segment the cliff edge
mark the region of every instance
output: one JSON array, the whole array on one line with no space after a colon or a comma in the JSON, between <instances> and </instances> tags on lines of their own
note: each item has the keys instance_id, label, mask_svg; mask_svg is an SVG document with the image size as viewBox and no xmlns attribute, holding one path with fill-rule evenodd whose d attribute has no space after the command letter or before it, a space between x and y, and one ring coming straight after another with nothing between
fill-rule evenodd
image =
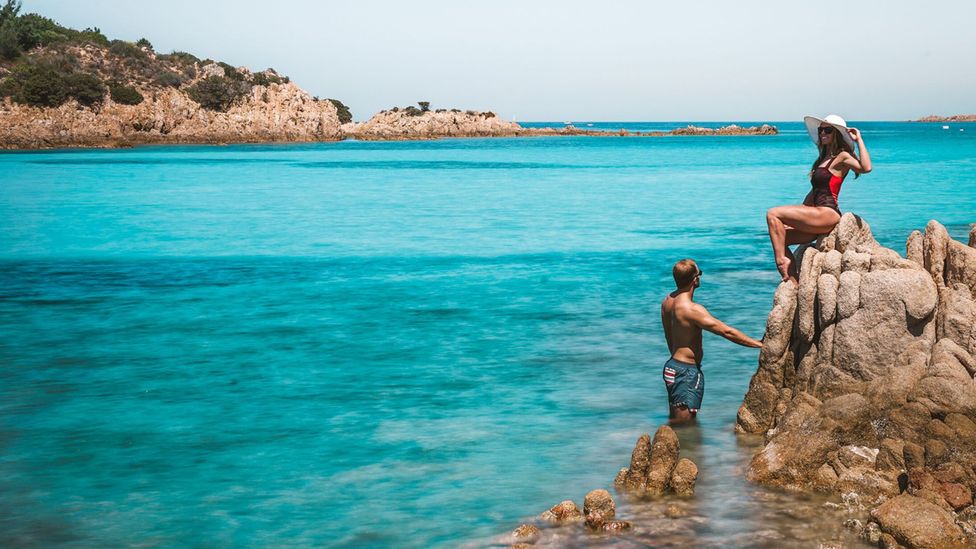
<instances>
[{"instance_id":1,"label":"cliff edge","mask_svg":"<svg viewBox=\"0 0 976 549\"><path fill-rule=\"evenodd\" d=\"M339 140L339 124L352 118L346 107L336 100L318 100L272 69L257 72L208 59L202 61L188 52L157 53L147 39L131 42L109 39L96 28L77 31L37 14L19 14L20 3L8 1L0 12L0 148L41 148L79 146L122 146L146 143L204 143Z\"/></svg>"},{"instance_id":2,"label":"cliff edge","mask_svg":"<svg viewBox=\"0 0 976 549\"><path fill-rule=\"evenodd\" d=\"M9 96L0 101L0 147L24 149L87 146L121 146L156 143L223 143L336 140L341 138L338 112L334 102L317 100L293 83L269 71L252 73L245 68L226 67L215 62L192 61L161 73L173 75L172 85L165 85L133 78L124 85L135 99L113 94L109 85L87 105L77 98L69 97L61 104L48 106L19 103ZM103 75L106 80L126 64L104 48L92 44L67 48L61 54L89 71L82 74ZM153 52L145 51L147 63L157 58ZM215 84L227 86L233 92L226 94ZM193 94L198 90L208 91L209 95Z\"/></svg>"},{"instance_id":3,"label":"cliff edge","mask_svg":"<svg viewBox=\"0 0 976 549\"><path fill-rule=\"evenodd\" d=\"M907 240L907 259L876 242L866 221L847 213L832 232L796 254L801 258L799 284L783 283L776 291L758 366L737 416L736 432L764 434L765 444L752 460L747 474L750 480L777 487L859 494L891 499L872 513L883 531L903 545L925 547L902 523L927 512L946 524L935 545L960 544L964 534L976 534L971 522L954 523L962 516L976 516L972 503L976 472L976 249L950 239L944 226L930 220L923 234L915 230Z\"/></svg>"}]
</instances>

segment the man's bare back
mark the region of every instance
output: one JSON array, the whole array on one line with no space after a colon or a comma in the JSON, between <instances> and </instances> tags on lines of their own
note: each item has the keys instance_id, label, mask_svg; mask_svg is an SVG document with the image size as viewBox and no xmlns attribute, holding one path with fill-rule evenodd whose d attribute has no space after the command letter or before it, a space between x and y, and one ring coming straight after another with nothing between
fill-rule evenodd
<instances>
[{"instance_id":1,"label":"man's bare back","mask_svg":"<svg viewBox=\"0 0 976 549\"><path fill-rule=\"evenodd\" d=\"M677 289L666 296L661 305L661 319L672 360L665 365L664 378L668 391L672 419L693 419L698 407L691 407L684 402L690 399L700 403L704 388L700 368L703 356L702 345L702 330L707 330L740 345L759 348L762 343L725 324L711 315L704 306L694 302L694 292L700 286L702 273L694 261L686 259L675 264L673 271ZM693 388L686 387L689 377L685 367L698 369Z\"/></svg>"}]
</instances>

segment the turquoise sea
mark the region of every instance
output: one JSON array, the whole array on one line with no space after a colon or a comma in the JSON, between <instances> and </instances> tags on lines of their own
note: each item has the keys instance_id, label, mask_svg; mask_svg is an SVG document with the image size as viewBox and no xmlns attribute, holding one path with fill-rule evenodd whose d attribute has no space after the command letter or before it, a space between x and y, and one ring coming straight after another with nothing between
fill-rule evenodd
<instances>
[{"instance_id":1,"label":"turquoise sea","mask_svg":"<svg viewBox=\"0 0 976 549\"><path fill-rule=\"evenodd\" d=\"M782 134L773 137L535 138L180 147L0 153L0 546L258 546L425 547L484 546L556 503L611 484L641 432L654 430L668 415L660 368L668 356L658 318L658 300L671 289L670 266L683 256L697 259L705 274L697 298L720 319L760 337L777 282L763 215L768 207L803 200L815 151L799 123L776 123ZM821 522L789 509L817 499L769 492L745 483L741 474L755 443L732 434L735 413L757 364L757 352L706 335L704 370L709 385L698 428L682 430L683 445L702 470L688 528L665 534L644 529L615 539L581 535L562 540L566 546L804 545L845 536L835 517ZM934 218L963 240L976 220L976 124L874 123L860 123L875 164L875 172L844 184L840 206L867 219L881 243L904 253L905 238ZM593 123L593 128L670 129L678 123ZM617 495L623 519L656 512Z\"/></svg>"}]
</instances>

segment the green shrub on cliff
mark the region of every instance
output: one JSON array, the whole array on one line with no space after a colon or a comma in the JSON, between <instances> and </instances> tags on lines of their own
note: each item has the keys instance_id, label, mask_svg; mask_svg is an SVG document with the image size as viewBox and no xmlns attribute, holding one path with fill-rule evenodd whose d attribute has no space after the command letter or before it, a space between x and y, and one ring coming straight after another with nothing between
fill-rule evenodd
<instances>
[{"instance_id":1,"label":"green shrub on cliff","mask_svg":"<svg viewBox=\"0 0 976 549\"><path fill-rule=\"evenodd\" d=\"M117 103L127 105L136 105L142 103L144 99L143 95L133 87L124 85L116 81L112 81L108 83L111 99Z\"/></svg>"},{"instance_id":2,"label":"green shrub on cliff","mask_svg":"<svg viewBox=\"0 0 976 549\"><path fill-rule=\"evenodd\" d=\"M15 0L7 0L4 5L0 8L0 59L4 59L9 60L17 58L21 52L16 26L18 13L20 9L20 2Z\"/></svg>"},{"instance_id":3,"label":"green shrub on cliff","mask_svg":"<svg viewBox=\"0 0 976 549\"><path fill-rule=\"evenodd\" d=\"M250 90L250 86L246 83L219 76L209 76L186 89L187 94L196 102L206 109L222 112L226 112L237 100L247 94Z\"/></svg>"},{"instance_id":4,"label":"green shrub on cliff","mask_svg":"<svg viewBox=\"0 0 976 549\"><path fill-rule=\"evenodd\" d=\"M66 74L64 78L67 90L67 95L75 99L82 105L89 107L102 103L105 95L105 86L97 76L89 73L81 72Z\"/></svg>"},{"instance_id":5,"label":"green shrub on cliff","mask_svg":"<svg viewBox=\"0 0 976 549\"><path fill-rule=\"evenodd\" d=\"M282 78L275 73L271 68L266 71L254 73L251 78L251 83L254 85L267 86L273 84L279 84L283 82Z\"/></svg>"},{"instance_id":6,"label":"green shrub on cliff","mask_svg":"<svg viewBox=\"0 0 976 549\"><path fill-rule=\"evenodd\" d=\"M237 81L244 81L246 76L235 67L227 63L223 62L219 62L216 64L224 69L224 76L229 79Z\"/></svg>"},{"instance_id":7,"label":"green shrub on cliff","mask_svg":"<svg viewBox=\"0 0 976 549\"><path fill-rule=\"evenodd\" d=\"M199 58L187 52L179 51L174 51L169 54L164 54L156 56L159 60L175 62L182 65L193 65L200 62Z\"/></svg>"},{"instance_id":8,"label":"green shrub on cliff","mask_svg":"<svg viewBox=\"0 0 976 549\"><path fill-rule=\"evenodd\" d=\"M58 107L67 100L67 90L61 74L51 66L46 64L22 63L15 66L4 81L0 91L3 95L11 97L16 103L39 107Z\"/></svg>"},{"instance_id":9,"label":"green shrub on cliff","mask_svg":"<svg viewBox=\"0 0 976 549\"><path fill-rule=\"evenodd\" d=\"M49 61L20 63L16 65L0 87L0 94L11 97L17 103L38 107L58 107L70 98L74 98L82 105L90 107L103 102L105 87L97 76L83 72L66 72L60 67Z\"/></svg>"},{"instance_id":10,"label":"green shrub on cliff","mask_svg":"<svg viewBox=\"0 0 976 549\"><path fill-rule=\"evenodd\" d=\"M33 13L19 17L16 25L19 44L23 50L27 51L38 46L47 45L70 40L70 35L69 31L50 19Z\"/></svg>"},{"instance_id":11,"label":"green shrub on cliff","mask_svg":"<svg viewBox=\"0 0 976 549\"><path fill-rule=\"evenodd\" d=\"M163 70L155 74L152 80L152 85L159 87L168 87L179 88L183 82L183 78L179 75L168 70Z\"/></svg>"},{"instance_id":12,"label":"green shrub on cliff","mask_svg":"<svg viewBox=\"0 0 976 549\"><path fill-rule=\"evenodd\" d=\"M21 54L39 46L44 46L61 42L92 43L104 46L110 43L98 28L89 28L79 31L61 26L49 18L33 13L19 15L21 4L15 0L7 0L0 8L0 59L11 60L18 58Z\"/></svg>"},{"instance_id":13,"label":"green shrub on cliff","mask_svg":"<svg viewBox=\"0 0 976 549\"><path fill-rule=\"evenodd\" d=\"M148 56L140 47L133 43L127 42L120 40L112 40L109 47L110 52L120 57L138 60L146 59Z\"/></svg>"},{"instance_id":14,"label":"green shrub on cliff","mask_svg":"<svg viewBox=\"0 0 976 549\"><path fill-rule=\"evenodd\" d=\"M326 99L333 104L337 110L338 118L340 123L344 124L352 121L352 117L351 112L348 107L338 100L329 98L331 99Z\"/></svg>"},{"instance_id":15,"label":"green shrub on cliff","mask_svg":"<svg viewBox=\"0 0 976 549\"><path fill-rule=\"evenodd\" d=\"M19 42L15 25L11 21L6 21L0 24L0 59L5 60L11 60L15 59L21 55L21 48Z\"/></svg>"}]
</instances>

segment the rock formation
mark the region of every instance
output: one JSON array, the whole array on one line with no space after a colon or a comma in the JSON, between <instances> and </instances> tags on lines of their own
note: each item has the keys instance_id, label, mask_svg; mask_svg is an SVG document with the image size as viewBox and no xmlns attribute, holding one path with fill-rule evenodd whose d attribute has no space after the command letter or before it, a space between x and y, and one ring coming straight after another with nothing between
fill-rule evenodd
<instances>
[{"instance_id":1,"label":"rock formation","mask_svg":"<svg viewBox=\"0 0 976 549\"><path fill-rule=\"evenodd\" d=\"M642 495L661 496L670 491L680 496L690 496L694 494L694 489L698 474L698 468L692 461L686 458L679 459L679 441L673 430L668 425L663 425L656 431L653 441L646 432L639 438L632 453L630 467L621 469L615 480L615 486L619 489Z\"/></svg>"},{"instance_id":2,"label":"rock formation","mask_svg":"<svg viewBox=\"0 0 976 549\"><path fill-rule=\"evenodd\" d=\"M976 482L976 312L976 249L950 239L944 227L932 220L922 233L914 231L907 242L907 259L877 243L865 221L846 213L836 228L813 245L799 250L799 284L783 283L776 291L758 367L737 417L737 432L765 434L765 445L751 461L748 478L764 484L794 489L814 489L836 493L852 491L884 497L898 496L874 512L882 530L903 544L922 547L914 536L897 525L905 507L936 516L929 522L954 524L932 543L955 543L962 531L955 527L951 511L970 507Z\"/></svg>"},{"instance_id":3,"label":"rock formation","mask_svg":"<svg viewBox=\"0 0 976 549\"><path fill-rule=\"evenodd\" d=\"M918 122L976 122L976 114L961 114L957 115L947 116L932 115L926 116L915 121Z\"/></svg>"},{"instance_id":4,"label":"rock formation","mask_svg":"<svg viewBox=\"0 0 976 549\"><path fill-rule=\"evenodd\" d=\"M566 500L554 506L541 514L539 518L545 521L558 524L578 522L583 520L583 514L572 500Z\"/></svg>"},{"instance_id":5,"label":"rock formation","mask_svg":"<svg viewBox=\"0 0 976 549\"><path fill-rule=\"evenodd\" d=\"M152 143L203 143L288 142L336 140L341 138L337 109L329 100L319 101L291 82L280 82L254 86L225 112L205 109L189 97L185 89L202 78L224 75L225 69L215 63L198 65L195 71L197 78L180 87L142 87L143 102L133 106L114 102L108 92L100 106L82 107L74 99L58 107L33 107L14 103L10 98L0 99L0 148L27 149L82 146L107 147ZM98 58L100 50L92 46L78 47L75 55L95 67L106 60ZM240 73L251 73L242 67Z\"/></svg>"},{"instance_id":6,"label":"rock formation","mask_svg":"<svg viewBox=\"0 0 976 549\"><path fill-rule=\"evenodd\" d=\"M746 127L741 127L732 123L732 125L721 127L716 129L700 127L689 125L684 128L677 128L669 133L673 135L718 135L722 136L729 135L775 135L779 132L776 127L766 124L760 126Z\"/></svg>"},{"instance_id":7,"label":"rock formation","mask_svg":"<svg viewBox=\"0 0 976 549\"><path fill-rule=\"evenodd\" d=\"M379 112L366 122L344 124L341 129L346 137L367 140L426 139L449 137L466 137L515 136L524 130L518 123L504 121L491 112L462 111L455 109L422 112L416 109L396 109Z\"/></svg>"}]
</instances>

